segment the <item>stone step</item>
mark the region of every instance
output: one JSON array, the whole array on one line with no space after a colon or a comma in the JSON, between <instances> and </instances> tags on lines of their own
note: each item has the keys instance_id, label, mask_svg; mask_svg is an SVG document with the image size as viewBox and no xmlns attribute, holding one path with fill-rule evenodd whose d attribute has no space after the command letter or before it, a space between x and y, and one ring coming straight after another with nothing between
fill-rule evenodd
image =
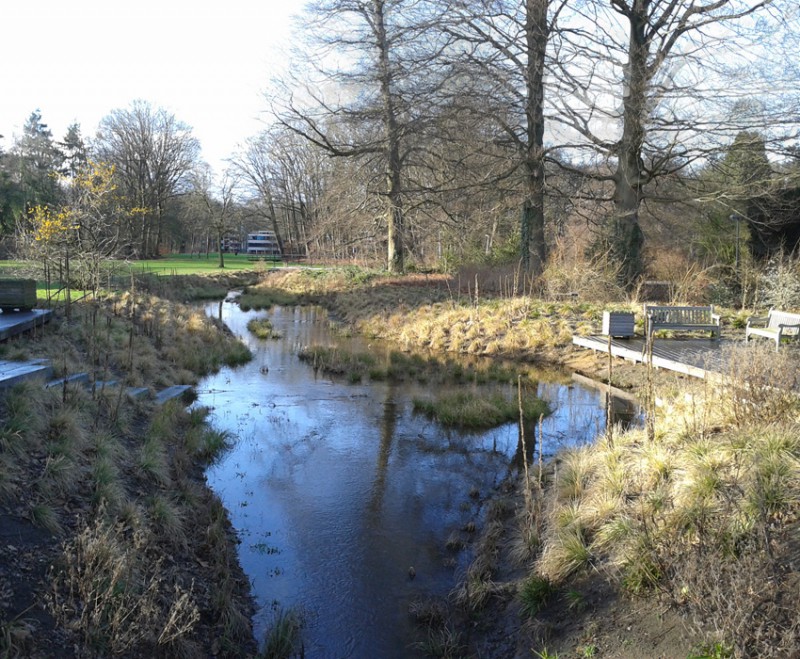
<instances>
[{"instance_id":1,"label":"stone step","mask_svg":"<svg viewBox=\"0 0 800 659\"><path fill-rule=\"evenodd\" d=\"M145 398L150 392L149 388L145 387L128 387L126 392L129 397L137 399L141 398Z\"/></svg>"},{"instance_id":2,"label":"stone step","mask_svg":"<svg viewBox=\"0 0 800 659\"><path fill-rule=\"evenodd\" d=\"M87 384L89 380L89 373L84 372L82 373L78 373L48 381L45 385L47 389L55 387L64 386L64 384L70 384L74 383Z\"/></svg>"},{"instance_id":3,"label":"stone step","mask_svg":"<svg viewBox=\"0 0 800 659\"><path fill-rule=\"evenodd\" d=\"M190 385L175 385L158 392L155 396L155 401L158 405L162 405L170 400L183 397L190 397L193 393L193 387Z\"/></svg>"},{"instance_id":4,"label":"stone step","mask_svg":"<svg viewBox=\"0 0 800 659\"><path fill-rule=\"evenodd\" d=\"M53 372L52 366L44 360L33 360L24 362L0 361L0 389L9 388L24 381L32 379L38 379L47 380L52 378Z\"/></svg>"}]
</instances>

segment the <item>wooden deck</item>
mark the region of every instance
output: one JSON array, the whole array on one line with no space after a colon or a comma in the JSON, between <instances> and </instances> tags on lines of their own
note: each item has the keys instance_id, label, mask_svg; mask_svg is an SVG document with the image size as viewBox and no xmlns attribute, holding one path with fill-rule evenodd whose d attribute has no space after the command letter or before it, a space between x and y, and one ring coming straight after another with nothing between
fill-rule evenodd
<instances>
[{"instance_id":1,"label":"wooden deck","mask_svg":"<svg viewBox=\"0 0 800 659\"><path fill-rule=\"evenodd\" d=\"M653 365L657 368L661 368L700 378L719 376L725 371L725 348L740 342L704 339L662 339L656 338L653 345ZM631 339L611 339L611 355L637 363L646 363L645 342L643 338L633 338ZM585 348L608 354L608 338L604 336L573 336L573 344Z\"/></svg>"}]
</instances>

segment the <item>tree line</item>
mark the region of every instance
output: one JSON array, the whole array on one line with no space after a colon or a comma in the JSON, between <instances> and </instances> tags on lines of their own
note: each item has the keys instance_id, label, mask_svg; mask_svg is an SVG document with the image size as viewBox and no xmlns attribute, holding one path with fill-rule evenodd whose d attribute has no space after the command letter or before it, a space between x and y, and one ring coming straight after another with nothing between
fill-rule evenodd
<instances>
[{"instance_id":1,"label":"tree line","mask_svg":"<svg viewBox=\"0 0 800 659\"><path fill-rule=\"evenodd\" d=\"M717 259L728 253L732 226L744 228L741 239L758 257L795 247L799 238L797 160L799 74L794 63L799 10L783 0L319 0L309 5L301 44L289 72L270 86L264 97L274 122L233 152L225 172L218 177L199 161L199 144L189 128L167 112L139 100L106 116L87 144L75 125L59 143L35 111L10 150L0 152L0 224L5 235L31 241L44 208L70 208L77 218L74 192L81 173L105 166L115 191L104 198L107 209L93 220L106 253L136 258L163 252L217 249L225 233L271 227L285 250L330 259L383 263L391 272L467 261L515 262L534 279L560 258L603 260L621 286L630 289L667 250L689 259Z\"/></svg>"}]
</instances>

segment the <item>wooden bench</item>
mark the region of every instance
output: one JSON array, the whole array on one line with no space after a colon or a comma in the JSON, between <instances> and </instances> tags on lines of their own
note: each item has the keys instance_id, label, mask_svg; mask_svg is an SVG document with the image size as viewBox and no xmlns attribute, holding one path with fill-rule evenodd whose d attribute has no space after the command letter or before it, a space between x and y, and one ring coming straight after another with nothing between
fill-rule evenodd
<instances>
[{"instance_id":1,"label":"wooden bench","mask_svg":"<svg viewBox=\"0 0 800 659\"><path fill-rule=\"evenodd\" d=\"M37 303L37 298L36 281L33 279L0 279L0 308L4 312L8 312L16 310L23 311L29 311L35 307Z\"/></svg>"},{"instance_id":2,"label":"wooden bench","mask_svg":"<svg viewBox=\"0 0 800 659\"><path fill-rule=\"evenodd\" d=\"M721 317L713 312L713 306L667 306L645 305L644 310L646 321L646 329L648 336L659 330L704 331L710 331L713 338L720 339Z\"/></svg>"},{"instance_id":3,"label":"wooden bench","mask_svg":"<svg viewBox=\"0 0 800 659\"><path fill-rule=\"evenodd\" d=\"M751 335L766 337L775 341L777 351L782 337L790 337L797 338L800 334L800 314L785 312L773 309L770 309L766 317L750 317L747 319L746 332L746 341L748 341Z\"/></svg>"}]
</instances>

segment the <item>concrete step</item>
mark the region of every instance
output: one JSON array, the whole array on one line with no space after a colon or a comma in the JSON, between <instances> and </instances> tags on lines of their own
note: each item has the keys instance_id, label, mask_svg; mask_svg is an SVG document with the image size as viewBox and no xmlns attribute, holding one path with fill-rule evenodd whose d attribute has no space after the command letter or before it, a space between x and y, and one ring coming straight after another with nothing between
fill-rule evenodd
<instances>
[{"instance_id":1,"label":"concrete step","mask_svg":"<svg viewBox=\"0 0 800 659\"><path fill-rule=\"evenodd\" d=\"M87 384L89 380L89 374L85 372L83 373L78 373L48 381L45 385L45 388L50 388L62 386L65 384L72 384L74 383Z\"/></svg>"},{"instance_id":2,"label":"concrete step","mask_svg":"<svg viewBox=\"0 0 800 659\"><path fill-rule=\"evenodd\" d=\"M27 380L36 379L47 380L52 378L53 370L51 365L45 361L41 360L35 360L26 362L6 361L0 361L0 389L9 388L17 384Z\"/></svg>"},{"instance_id":3,"label":"concrete step","mask_svg":"<svg viewBox=\"0 0 800 659\"><path fill-rule=\"evenodd\" d=\"M162 405L168 401L178 398L187 398L193 395L193 387L190 385L174 385L163 390L157 393L155 397L155 401L158 405Z\"/></svg>"}]
</instances>

